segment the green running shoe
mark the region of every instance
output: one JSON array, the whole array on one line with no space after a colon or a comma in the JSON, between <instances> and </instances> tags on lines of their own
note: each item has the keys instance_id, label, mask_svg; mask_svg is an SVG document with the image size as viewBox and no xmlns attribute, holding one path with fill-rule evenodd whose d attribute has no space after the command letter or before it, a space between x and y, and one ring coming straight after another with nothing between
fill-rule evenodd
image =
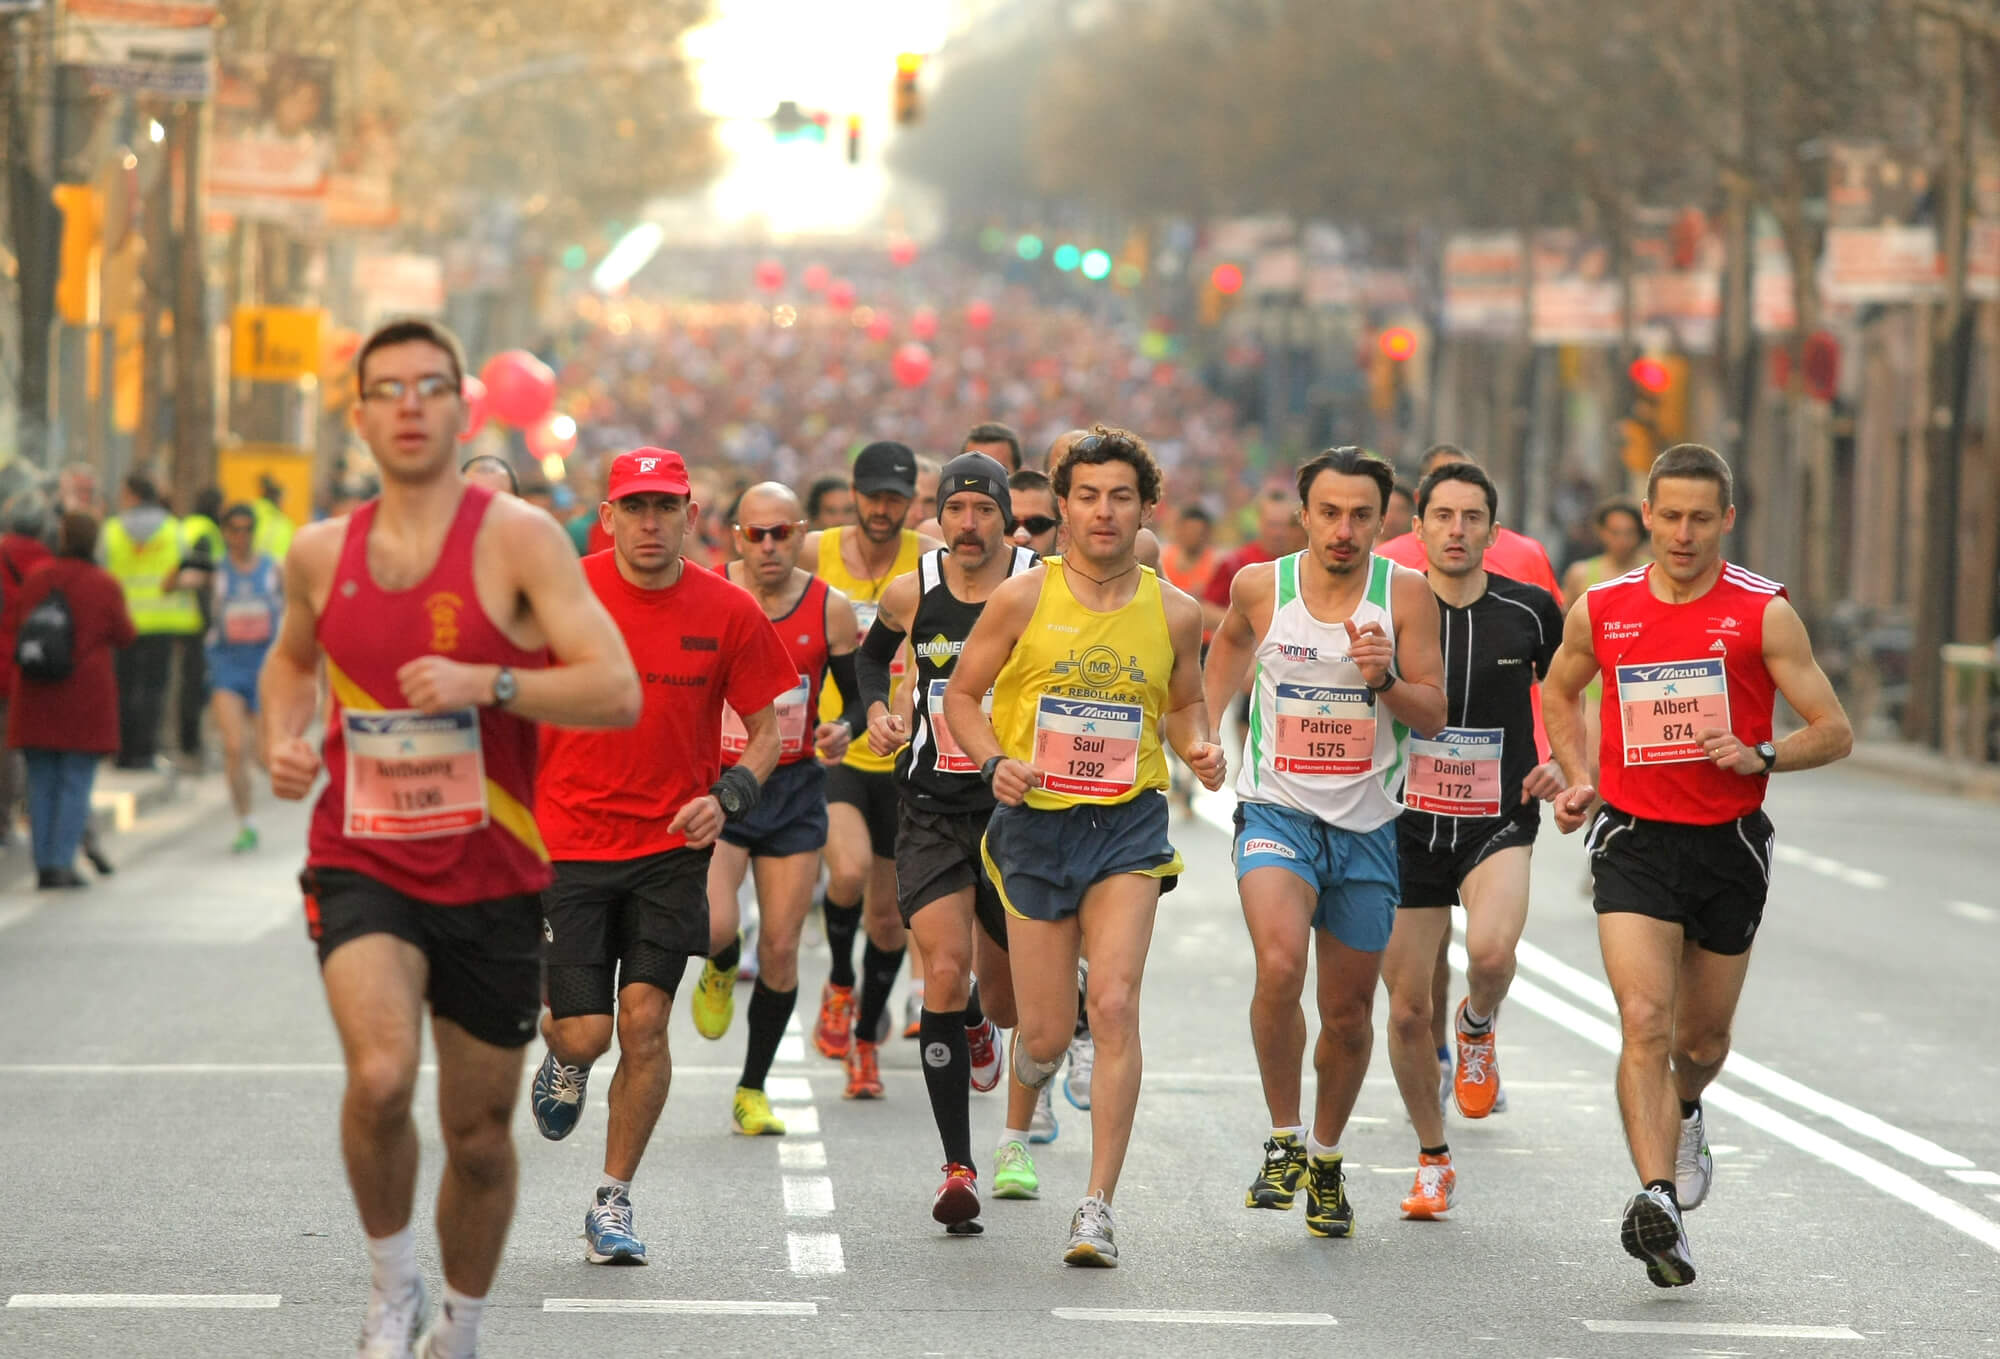
<instances>
[{"instance_id":1,"label":"green running shoe","mask_svg":"<svg viewBox=\"0 0 2000 1359\"><path fill-rule=\"evenodd\" d=\"M230 852L237 854L252 852L259 847L259 833L254 827L244 826L230 846Z\"/></svg>"},{"instance_id":2,"label":"green running shoe","mask_svg":"<svg viewBox=\"0 0 2000 1359\"><path fill-rule=\"evenodd\" d=\"M994 1170L991 1181L991 1195L997 1199L1033 1200L1039 1197L1039 1180L1032 1158L1026 1146L1018 1141L1009 1141L1000 1146L994 1155Z\"/></svg>"}]
</instances>

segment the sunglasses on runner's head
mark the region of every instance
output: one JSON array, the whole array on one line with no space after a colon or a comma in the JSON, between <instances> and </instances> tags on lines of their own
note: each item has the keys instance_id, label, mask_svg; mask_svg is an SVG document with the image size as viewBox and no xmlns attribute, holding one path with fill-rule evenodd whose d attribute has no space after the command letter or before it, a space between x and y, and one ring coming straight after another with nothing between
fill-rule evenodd
<instances>
[{"instance_id":1,"label":"sunglasses on runner's head","mask_svg":"<svg viewBox=\"0 0 2000 1359\"><path fill-rule=\"evenodd\" d=\"M735 528L749 543L756 544L764 542L767 538L782 543L790 540L793 535L801 531L803 527L802 522L784 522L773 525L763 526L736 524Z\"/></svg>"},{"instance_id":2,"label":"sunglasses on runner's head","mask_svg":"<svg viewBox=\"0 0 2000 1359\"><path fill-rule=\"evenodd\" d=\"M423 401L431 401L460 391L460 385L447 376L440 374L427 374L411 382L396 378L383 378L370 383L361 392L365 400L377 403L399 403L412 388Z\"/></svg>"},{"instance_id":3,"label":"sunglasses on runner's head","mask_svg":"<svg viewBox=\"0 0 2000 1359\"><path fill-rule=\"evenodd\" d=\"M1025 529L1031 536L1039 537L1059 526L1060 520L1050 516L1036 515L1022 518L1016 521L1018 526Z\"/></svg>"}]
</instances>

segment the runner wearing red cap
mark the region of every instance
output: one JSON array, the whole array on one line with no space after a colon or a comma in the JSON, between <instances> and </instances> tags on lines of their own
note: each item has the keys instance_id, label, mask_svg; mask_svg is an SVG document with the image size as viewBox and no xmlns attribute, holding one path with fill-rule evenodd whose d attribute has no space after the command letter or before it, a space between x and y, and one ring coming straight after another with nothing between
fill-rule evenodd
<instances>
[{"instance_id":1,"label":"runner wearing red cap","mask_svg":"<svg viewBox=\"0 0 2000 1359\"><path fill-rule=\"evenodd\" d=\"M610 1091L604 1178L585 1217L586 1259L595 1264L644 1264L647 1250L634 1231L629 1186L666 1100L671 1068L667 1037L672 1002L690 957L709 952L707 885L711 849L726 821L740 821L755 809L781 750L774 700L793 688L797 676L769 621L749 593L682 555L699 515L683 461L672 451L646 447L615 458L600 513L615 550L584 558L584 575L625 636L643 683L643 709L636 733L614 737L555 730L544 733L537 787L541 830L555 864L555 880L544 894L549 1014L542 1028L549 1050L534 1078L531 1104L537 1128L552 1141L568 1136L580 1118L591 1064L612 1044L615 1011L620 1060ZM724 701L741 716L746 741L737 762L723 770L720 757Z\"/></svg>"},{"instance_id":2,"label":"runner wearing red cap","mask_svg":"<svg viewBox=\"0 0 2000 1359\"><path fill-rule=\"evenodd\" d=\"M640 712L639 687L624 642L586 585L568 540L549 517L518 500L460 482L453 459L466 418L458 341L435 323L405 320L376 331L358 351L355 423L382 472L383 493L349 515L301 527L284 562L286 607L261 675L260 703L274 794L302 800L324 767L330 777L313 813L303 882L307 923L349 1073L340 1117L342 1151L368 1245L374 1281L359 1348L363 1355L408 1355L427 1306L410 1226L420 1145L411 1115L426 1000L431 1010L445 1166L436 1216L445 1282L443 1322L419 1347L440 1355L471 1354L513 1211L517 1170L509 1127L539 1003L539 892L551 876L533 812L536 722L630 727ZM331 693L323 751L307 738L319 709L322 665Z\"/></svg>"}]
</instances>

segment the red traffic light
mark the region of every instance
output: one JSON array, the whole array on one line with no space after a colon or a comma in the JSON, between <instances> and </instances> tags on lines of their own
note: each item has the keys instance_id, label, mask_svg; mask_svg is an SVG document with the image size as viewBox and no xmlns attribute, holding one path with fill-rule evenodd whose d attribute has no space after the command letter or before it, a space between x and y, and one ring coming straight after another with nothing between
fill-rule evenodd
<instances>
[{"instance_id":1,"label":"red traffic light","mask_svg":"<svg viewBox=\"0 0 2000 1359\"><path fill-rule=\"evenodd\" d=\"M1240 291L1244 283L1243 269L1232 263L1224 263L1216 266L1211 274L1210 282L1215 291L1226 296L1232 296Z\"/></svg>"},{"instance_id":2,"label":"red traffic light","mask_svg":"<svg viewBox=\"0 0 2000 1359\"><path fill-rule=\"evenodd\" d=\"M1651 395L1660 395L1669 389L1673 381L1673 376L1667 364L1658 358L1642 357L1633 361L1628 369L1628 376L1636 388Z\"/></svg>"},{"instance_id":3,"label":"red traffic light","mask_svg":"<svg viewBox=\"0 0 2000 1359\"><path fill-rule=\"evenodd\" d=\"M1413 357L1417 348L1417 338L1409 328L1397 326L1385 329L1379 334L1377 342L1379 350L1386 358L1399 363L1406 361Z\"/></svg>"}]
</instances>

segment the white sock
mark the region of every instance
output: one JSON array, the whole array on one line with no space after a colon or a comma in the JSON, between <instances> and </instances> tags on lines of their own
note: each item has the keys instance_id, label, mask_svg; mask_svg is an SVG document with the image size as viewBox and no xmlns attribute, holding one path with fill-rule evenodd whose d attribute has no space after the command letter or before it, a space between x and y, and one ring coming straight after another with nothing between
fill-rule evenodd
<instances>
[{"instance_id":1,"label":"white sock","mask_svg":"<svg viewBox=\"0 0 2000 1359\"><path fill-rule=\"evenodd\" d=\"M1461 1012L1461 1021L1459 1031L1467 1036L1476 1037L1484 1036L1492 1028L1493 1016L1479 1016L1474 1013L1468 1002Z\"/></svg>"},{"instance_id":2,"label":"white sock","mask_svg":"<svg viewBox=\"0 0 2000 1359\"><path fill-rule=\"evenodd\" d=\"M1288 1135L1299 1141L1306 1141L1308 1134L1308 1130L1304 1124L1294 1126L1274 1126L1272 1130L1273 1136Z\"/></svg>"},{"instance_id":3,"label":"white sock","mask_svg":"<svg viewBox=\"0 0 2000 1359\"><path fill-rule=\"evenodd\" d=\"M1008 1128L1003 1130L1001 1145L1005 1145L1010 1142L1018 1142L1025 1145L1029 1142L1029 1130Z\"/></svg>"},{"instance_id":4,"label":"white sock","mask_svg":"<svg viewBox=\"0 0 2000 1359\"><path fill-rule=\"evenodd\" d=\"M1309 1156L1313 1158L1322 1158L1341 1155L1341 1150L1338 1142L1330 1146L1321 1143L1308 1132L1306 1139L1306 1146Z\"/></svg>"},{"instance_id":5,"label":"white sock","mask_svg":"<svg viewBox=\"0 0 2000 1359\"><path fill-rule=\"evenodd\" d=\"M445 1287L439 1322L432 1334L431 1353L435 1359L474 1359L478 1332L486 1297L471 1297L456 1290L447 1283Z\"/></svg>"},{"instance_id":6,"label":"white sock","mask_svg":"<svg viewBox=\"0 0 2000 1359\"><path fill-rule=\"evenodd\" d=\"M254 815L245 815L241 820L241 825L244 830L254 831L256 827Z\"/></svg>"},{"instance_id":7,"label":"white sock","mask_svg":"<svg viewBox=\"0 0 2000 1359\"><path fill-rule=\"evenodd\" d=\"M600 1189L615 1188L621 1191L629 1198L630 1194L630 1181L618 1179L606 1173L599 1187Z\"/></svg>"},{"instance_id":8,"label":"white sock","mask_svg":"<svg viewBox=\"0 0 2000 1359\"><path fill-rule=\"evenodd\" d=\"M399 1297L413 1287L419 1275L414 1249L413 1228L407 1226L387 1237L366 1239L372 1270L372 1284L375 1291L386 1297Z\"/></svg>"}]
</instances>

